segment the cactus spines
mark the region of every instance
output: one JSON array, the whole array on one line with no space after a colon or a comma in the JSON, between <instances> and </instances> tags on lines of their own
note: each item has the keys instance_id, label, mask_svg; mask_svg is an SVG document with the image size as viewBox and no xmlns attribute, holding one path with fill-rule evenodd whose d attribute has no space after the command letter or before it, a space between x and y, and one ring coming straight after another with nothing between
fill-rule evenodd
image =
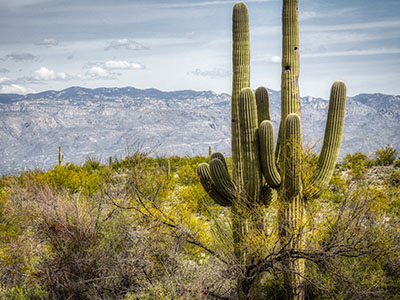
<instances>
[{"instance_id":1,"label":"cactus spines","mask_svg":"<svg viewBox=\"0 0 400 300\"><path fill-rule=\"evenodd\" d=\"M232 202L219 193L217 189L215 186L212 181L210 169L209 164L205 163L202 163L198 165L197 169L197 173L200 179L200 181L203 187L211 198L217 203L222 206L231 206Z\"/></svg>"},{"instance_id":2,"label":"cactus spines","mask_svg":"<svg viewBox=\"0 0 400 300\"><path fill-rule=\"evenodd\" d=\"M271 120L270 113L270 101L268 92L266 88L264 87L258 87L255 94L257 106L258 120L258 125L265 120Z\"/></svg>"},{"instance_id":3,"label":"cactus spines","mask_svg":"<svg viewBox=\"0 0 400 300\"><path fill-rule=\"evenodd\" d=\"M232 60L233 70L232 89L231 112L232 151L233 165L233 175L234 179L240 186L241 178L241 164L240 141L239 106L239 96L241 89L250 86L250 66L249 25L249 18L247 6L244 2L239 2L234 5L233 12L233 18L232 33L233 43Z\"/></svg>"},{"instance_id":4,"label":"cactus spines","mask_svg":"<svg viewBox=\"0 0 400 300\"><path fill-rule=\"evenodd\" d=\"M217 159L212 159L209 165L210 167L211 177L215 186L220 194L224 196L227 199L231 201L235 198L236 189L230 177L228 170L225 165L221 160Z\"/></svg>"},{"instance_id":5,"label":"cactus spines","mask_svg":"<svg viewBox=\"0 0 400 300\"><path fill-rule=\"evenodd\" d=\"M250 202L257 201L260 191L262 181L259 158L258 135L257 107L254 92L249 88L243 88L240 93L239 102L239 117L241 141L241 151L243 175L243 191Z\"/></svg>"},{"instance_id":6,"label":"cactus spines","mask_svg":"<svg viewBox=\"0 0 400 300\"><path fill-rule=\"evenodd\" d=\"M287 116L286 121L285 127L286 131L286 141L284 159L285 157L285 185L286 199L289 200L293 197L298 196L300 192L301 184L300 171L301 173L301 125L300 118L297 114L293 113Z\"/></svg>"},{"instance_id":7,"label":"cactus spines","mask_svg":"<svg viewBox=\"0 0 400 300\"><path fill-rule=\"evenodd\" d=\"M318 196L328 185L332 176L340 150L342 139L344 125L346 94L346 84L342 81L338 80L333 83L331 89L327 120L326 125L323 145L319 159L317 171L311 180L311 184L309 190L309 194L306 196L313 197Z\"/></svg>"},{"instance_id":8,"label":"cactus spines","mask_svg":"<svg viewBox=\"0 0 400 300\"><path fill-rule=\"evenodd\" d=\"M274 130L272 122L268 120L264 120L260 125L259 131L260 151L261 164L263 175L267 182L270 187L275 188L279 187L281 181L281 177L276 167L276 163L274 151Z\"/></svg>"},{"instance_id":9,"label":"cactus spines","mask_svg":"<svg viewBox=\"0 0 400 300\"><path fill-rule=\"evenodd\" d=\"M223 163L227 173L228 171L228 167L224 156L222 156L224 155L218 152L216 152L212 154L210 158L210 161L214 159L218 159Z\"/></svg>"},{"instance_id":10,"label":"cactus spines","mask_svg":"<svg viewBox=\"0 0 400 300\"><path fill-rule=\"evenodd\" d=\"M64 155L62 153L62 149L60 145L59 147L58 162L59 165L61 166L63 162L64 158Z\"/></svg>"}]
</instances>

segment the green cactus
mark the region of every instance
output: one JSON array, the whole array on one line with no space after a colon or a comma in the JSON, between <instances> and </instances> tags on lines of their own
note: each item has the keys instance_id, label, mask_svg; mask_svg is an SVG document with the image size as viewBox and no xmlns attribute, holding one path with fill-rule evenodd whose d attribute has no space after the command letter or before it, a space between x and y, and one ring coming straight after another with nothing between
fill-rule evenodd
<instances>
[{"instance_id":1,"label":"green cactus","mask_svg":"<svg viewBox=\"0 0 400 300\"><path fill-rule=\"evenodd\" d=\"M231 179L223 154L212 153L209 164L203 163L198 166L197 172L203 186L211 198L218 204L231 207L232 213L233 235L235 254L240 263L244 264L249 261L246 252L237 245L241 243L249 223L256 220L240 214L240 206L244 204L258 203L268 205L273 200L278 199L280 209L278 213L280 238L282 245L288 244L292 248L302 248L302 229L305 201L319 196L329 183L339 154L343 131L346 95L346 87L343 81L337 81L332 85L324 141L318 163L318 167L311 179L303 179L302 174L302 151L299 88L298 84L299 70L298 0L283 0L282 23L283 36L282 49L281 98L281 122L279 128L278 140L274 152L274 129L270 119L269 98L267 89L261 86L257 89L255 95L249 87L249 36L248 13L246 5L242 2L235 4L233 11L233 69L232 108L232 162L233 170ZM302 277L304 270L304 263L301 259L289 260L282 262L286 269L292 270L284 275L288 299L304 299L304 283ZM246 281L238 281L239 298L249 297L250 288L246 287Z\"/></svg>"},{"instance_id":2,"label":"green cactus","mask_svg":"<svg viewBox=\"0 0 400 300\"><path fill-rule=\"evenodd\" d=\"M232 88L231 111L232 150L233 166L233 171L234 181L240 186L242 172L241 171L242 167L241 152L239 114L239 96L241 89L250 86L250 62L249 19L248 10L246 4L243 2L237 2L233 9L233 22L232 29L233 49L232 54L233 76Z\"/></svg>"},{"instance_id":3,"label":"green cactus","mask_svg":"<svg viewBox=\"0 0 400 300\"><path fill-rule=\"evenodd\" d=\"M210 144L209 149L209 156L208 154L209 158L212 154L212 148Z\"/></svg>"},{"instance_id":4,"label":"green cactus","mask_svg":"<svg viewBox=\"0 0 400 300\"><path fill-rule=\"evenodd\" d=\"M170 176L171 174L171 164L169 158L167 161L167 176Z\"/></svg>"},{"instance_id":5,"label":"green cactus","mask_svg":"<svg viewBox=\"0 0 400 300\"><path fill-rule=\"evenodd\" d=\"M62 153L62 149L60 145L59 147L58 162L59 165L61 166L63 162L64 158L64 155Z\"/></svg>"}]
</instances>

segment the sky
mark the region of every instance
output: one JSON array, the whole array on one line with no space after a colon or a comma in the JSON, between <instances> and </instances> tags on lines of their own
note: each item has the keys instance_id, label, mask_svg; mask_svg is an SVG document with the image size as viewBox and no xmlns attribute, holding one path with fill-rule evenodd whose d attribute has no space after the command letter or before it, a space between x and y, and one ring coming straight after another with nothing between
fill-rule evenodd
<instances>
[{"instance_id":1,"label":"sky","mask_svg":"<svg viewBox=\"0 0 400 300\"><path fill-rule=\"evenodd\" d=\"M48 90L59 90L72 86L79 86L91 88L132 86L138 88L155 88L166 91L189 89L231 93L232 9L235 1L223 0L79 0L0 0L0 93L14 93L23 94ZM330 87L335 80L343 80L347 83L349 97L361 93L380 93L400 95L400 0L367 1L363 0L299 0L300 50L300 95L328 98ZM281 21L282 2L277 0L248 0L247 2L250 17L251 85L254 89L261 85L280 91Z\"/></svg>"}]
</instances>

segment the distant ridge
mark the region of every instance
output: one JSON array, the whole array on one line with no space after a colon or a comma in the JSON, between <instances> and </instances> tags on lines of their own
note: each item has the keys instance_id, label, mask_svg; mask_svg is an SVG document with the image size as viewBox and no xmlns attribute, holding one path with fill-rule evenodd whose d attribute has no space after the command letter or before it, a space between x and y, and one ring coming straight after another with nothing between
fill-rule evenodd
<instances>
[{"instance_id":1,"label":"distant ridge","mask_svg":"<svg viewBox=\"0 0 400 300\"><path fill-rule=\"evenodd\" d=\"M60 91L45 91L40 93L24 95L10 94L0 94L0 154L2 158L0 165L0 173L4 174L21 171L25 168L48 168L57 163L58 146L62 145L66 161L81 163L89 156L101 157L105 160L111 155L123 156L139 148L143 151L153 151L152 155L207 155L209 145L216 151L224 152L230 156L230 95L206 91L183 90L166 92L151 88L147 89L137 89L133 87L91 89L79 87L71 87ZM358 151L368 153L388 145L400 149L400 96L378 94L362 94L349 98L347 103L344 135L341 156ZM328 100L309 96L302 98L302 128L306 141L317 142L317 151L321 143L325 126ZM280 118L280 92L269 89L271 98L271 107L272 121L277 129Z\"/></svg>"}]
</instances>

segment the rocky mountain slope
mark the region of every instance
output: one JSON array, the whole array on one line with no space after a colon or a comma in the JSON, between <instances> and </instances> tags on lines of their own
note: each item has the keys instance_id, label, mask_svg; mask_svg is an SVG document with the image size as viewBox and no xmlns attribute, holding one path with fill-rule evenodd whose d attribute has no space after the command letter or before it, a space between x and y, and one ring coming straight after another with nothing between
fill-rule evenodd
<instances>
[{"instance_id":1,"label":"rocky mountain slope","mask_svg":"<svg viewBox=\"0 0 400 300\"><path fill-rule=\"evenodd\" d=\"M49 91L29 95L0 94L0 170L2 174L16 172L25 168L48 168L57 163L58 145L62 146L66 161L80 163L88 157L107 159L110 155L121 157L138 150L150 152L154 155L207 155L209 145L216 151L224 152L230 156L230 96L226 94L218 94L211 91L188 91L164 92L154 89L139 90L132 87L87 89L79 87L72 87L61 91ZM341 156L358 151L368 153L389 144L400 150L400 96L377 94L361 94L348 99ZM315 144L318 152L322 142L328 105L328 101L320 98L304 97L302 101L302 124L305 143ZM270 90L273 122L277 130L280 117L280 93Z\"/></svg>"}]
</instances>

